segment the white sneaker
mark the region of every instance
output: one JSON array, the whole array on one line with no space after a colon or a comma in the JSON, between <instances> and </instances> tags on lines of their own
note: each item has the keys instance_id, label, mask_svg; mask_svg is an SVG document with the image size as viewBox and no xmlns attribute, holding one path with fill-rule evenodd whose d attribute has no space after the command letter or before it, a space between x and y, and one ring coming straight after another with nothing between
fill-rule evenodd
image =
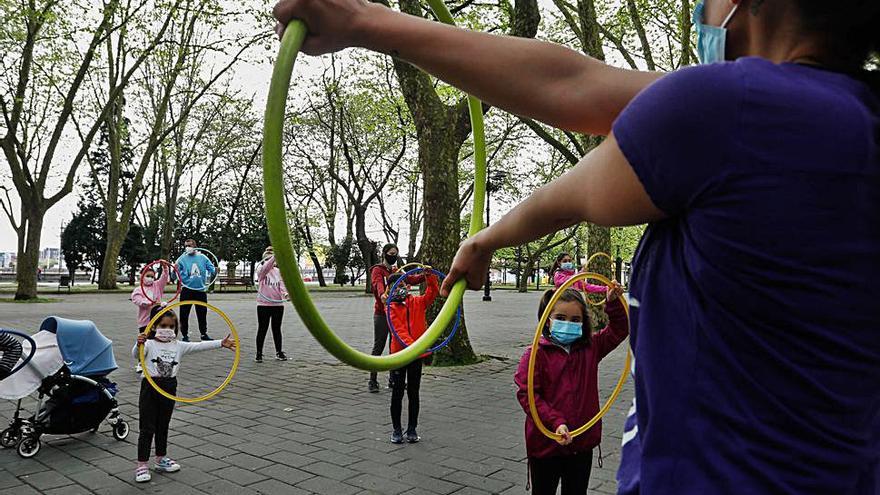
<instances>
[{"instance_id":1,"label":"white sneaker","mask_svg":"<svg viewBox=\"0 0 880 495\"><path fill-rule=\"evenodd\" d=\"M138 363L135 368L135 372L138 374L141 374L143 370L142 371L142 367L140 363Z\"/></svg>"},{"instance_id":2,"label":"white sneaker","mask_svg":"<svg viewBox=\"0 0 880 495\"><path fill-rule=\"evenodd\" d=\"M142 483L151 481L151 475L147 466L145 464L144 466L140 466L136 469L136 473L135 480L138 483Z\"/></svg>"},{"instance_id":3,"label":"white sneaker","mask_svg":"<svg viewBox=\"0 0 880 495\"><path fill-rule=\"evenodd\" d=\"M160 461L155 464L154 470L158 472L171 473L179 471L181 469L180 465L171 459L167 457L163 457Z\"/></svg>"}]
</instances>

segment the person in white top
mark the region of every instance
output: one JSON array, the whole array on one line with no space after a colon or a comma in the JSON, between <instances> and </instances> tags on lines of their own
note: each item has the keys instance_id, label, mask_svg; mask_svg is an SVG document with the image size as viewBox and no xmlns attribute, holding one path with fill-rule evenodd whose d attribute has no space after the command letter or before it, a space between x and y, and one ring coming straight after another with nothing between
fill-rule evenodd
<instances>
[{"instance_id":1,"label":"person in white top","mask_svg":"<svg viewBox=\"0 0 880 495\"><path fill-rule=\"evenodd\" d=\"M160 317L155 326L155 331L148 336L143 333L139 334L135 345L132 349L132 356L139 360L139 347L143 345L146 370L159 388L172 395L176 394L178 369L184 355L193 352L222 348L235 349L235 342L229 335L221 341L205 341L197 343L182 342L177 339L179 328L178 318L174 312L168 311ZM141 383L139 402L139 420L140 430L138 442L138 458L135 476L136 482L146 482L151 480L148 462L152 444L155 436L155 464L154 469L158 472L175 472L180 470L180 465L167 456L167 442L170 422L175 402L163 396L148 383L144 377Z\"/></svg>"}]
</instances>

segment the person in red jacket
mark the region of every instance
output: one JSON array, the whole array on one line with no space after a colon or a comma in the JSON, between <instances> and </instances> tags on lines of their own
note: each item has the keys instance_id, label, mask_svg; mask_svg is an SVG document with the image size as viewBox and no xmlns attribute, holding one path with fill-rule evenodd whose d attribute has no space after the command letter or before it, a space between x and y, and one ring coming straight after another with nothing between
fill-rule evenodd
<instances>
[{"instance_id":1,"label":"person in red jacket","mask_svg":"<svg viewBox=\"0 0 880 495\"><path fill-rule=\"evenodd\" d=\"M563 495L587 494L592 461L592 451L601 441L601 421L580 436L573 438L569 433L589 421L599 411L598 382L598 363L628 337L628 323L625 310L619 299L623 288L615 281L607 290L605 311L609 317L609 325L593 335L590 329L586 302L580 292L569 289L564 292L554 307L539 343L539 352L535 362L534 385L536 406L540 417L547 427L563 437L555 441L543 435L536 427L529 412L527 389L528 362L533 348L527 348L516 371L517 398L526 413L525 436L531 483L534 495L555 495L561 480ZM538 315L542 315L554 291L549 289L541 300Z\"/></svg>"},{"instance_id":2,"label":"person in red jacket","mask_svg":"<svg viewBox=\"0 0 880 495\"><path fill-rule=\"evenodd\" d=\"M388 317L393 325L398 338L391 338L390 353L399 352L417 340L427 330L426 312L439 294L439 284L437 276L429 273L426 277L426 289L424 294L415 296L409 294L407 286L403 283L399 284L394 293L389 293L391 287L402 275L393 273L389 278L385 296L391 300ZM404 439L409 443L415 443L421 440L416 431L420 404L419 395L423 361L430 354L426 354L404 367L391 371L392 396L390 409L393 428L391 442L397 444L403 443ZM402 404L404 391L408 398L408 426L404 437L401 424Z\"/></svg>"},{"instance_id":3,"label":"person in red jacket","mask_svg":"<svg viewBox=\"0 0 880 495\"><path fill-rule=\"evenodd\" d=\"M371 355L377 356L383 354L389 334L385 312L385 302L383 298L389 285L388 278L396 269L399 261L399 251L397 246L391 242L382 247L382 261L371 267L370 274L371 288L375 299L373 320L374 326L374 341ZM376 372L371 372L368 386L370 393L378 393L380 389ZM425 278L421 275L414 275L407 278L407 283L413 285L420 284ZM391 381L389 377L389 388L391 388Z\"/></svg>"}]
</instances>

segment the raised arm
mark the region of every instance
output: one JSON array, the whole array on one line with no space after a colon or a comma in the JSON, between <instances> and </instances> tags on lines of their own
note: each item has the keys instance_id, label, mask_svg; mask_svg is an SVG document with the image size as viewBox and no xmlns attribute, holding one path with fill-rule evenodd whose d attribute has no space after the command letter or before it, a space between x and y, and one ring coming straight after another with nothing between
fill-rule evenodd
<instances>
[{"instance_id":1,"label":"raised arm","mask_svg":"<svg viewBox=\"0 0 880 495\"><path fill-rule=\"evenodd\" d=\"M441 294L446 295L458 279L467 278L469 288L476 289L484 284L486 270L494 251L503 247L519 245L585 221L605 226L621 226L641 224L662 219L666 216L652 201L612 135L564 175L540 188L493 225L462 243L449 274L443 283Z\"/></svg>"},{"instance_id":2,"label":"raised arm","mask_svg":"<svg viewBox=\"0 0 880 495\"><path fill-rule=\"evenodd\" d=\"M310 30L302 49L305 53L316 55L353 47L361 47L391 55L411 63L456 87L510 113L535 119L557 127L585 133L607 135L618 114L643 88L658 78L660 74L618 69L557 44L529 39L470 31L394 11L381 5L360 0L280 0L273 11L282 26L295 18L303 20Z\"/></svg>"},{"instance_id":3,"label":"raised arm","mask_svg":"<svg viewBox=\"0 0 880 495\"><path fill-rule=\"evenodd\" d=\"M268 258L260 267L258 274L258 280L264 279L271 271L275 266L275 259L274 255Z\"/></svg>"},{"instance_id":4,"label":"raised arm","mask_svg":"<svg viewBox=\"0 0 880 495\"><path fill-rule=\"evenodd\" d=\"M611 301L607 302L605 307L605 311L609 318L609 324L605 328L598 332L593 337L593 344L597 346L598 359L600 360L619 346L627 337L629 333L629 324L624 307L620 300L615 298Z\"/></svg>"}]
</instances>

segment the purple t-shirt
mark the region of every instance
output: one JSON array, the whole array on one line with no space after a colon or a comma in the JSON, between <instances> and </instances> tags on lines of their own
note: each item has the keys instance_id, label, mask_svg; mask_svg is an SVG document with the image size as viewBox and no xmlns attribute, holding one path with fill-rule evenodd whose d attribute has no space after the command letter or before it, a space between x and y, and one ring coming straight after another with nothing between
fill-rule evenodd
<instances>
[{"instance_id":1,"label":"purple t-shirt","mask_svg":"<svg viewBox=\"0 0 880 495\"><path fill-rule=\"evenodd\" d=\"M622 452L620 493L657 494L880 494L880 100L876 91L851 76L794 64L775 64L753 57L730 63L684 69L664 77L641 93L618 118L613 129L620 146L654 203L670 217L649 226L637 252L631 287L634 300L631 341L634 348L638 439Z\"/></svg>"}]
</instances>

